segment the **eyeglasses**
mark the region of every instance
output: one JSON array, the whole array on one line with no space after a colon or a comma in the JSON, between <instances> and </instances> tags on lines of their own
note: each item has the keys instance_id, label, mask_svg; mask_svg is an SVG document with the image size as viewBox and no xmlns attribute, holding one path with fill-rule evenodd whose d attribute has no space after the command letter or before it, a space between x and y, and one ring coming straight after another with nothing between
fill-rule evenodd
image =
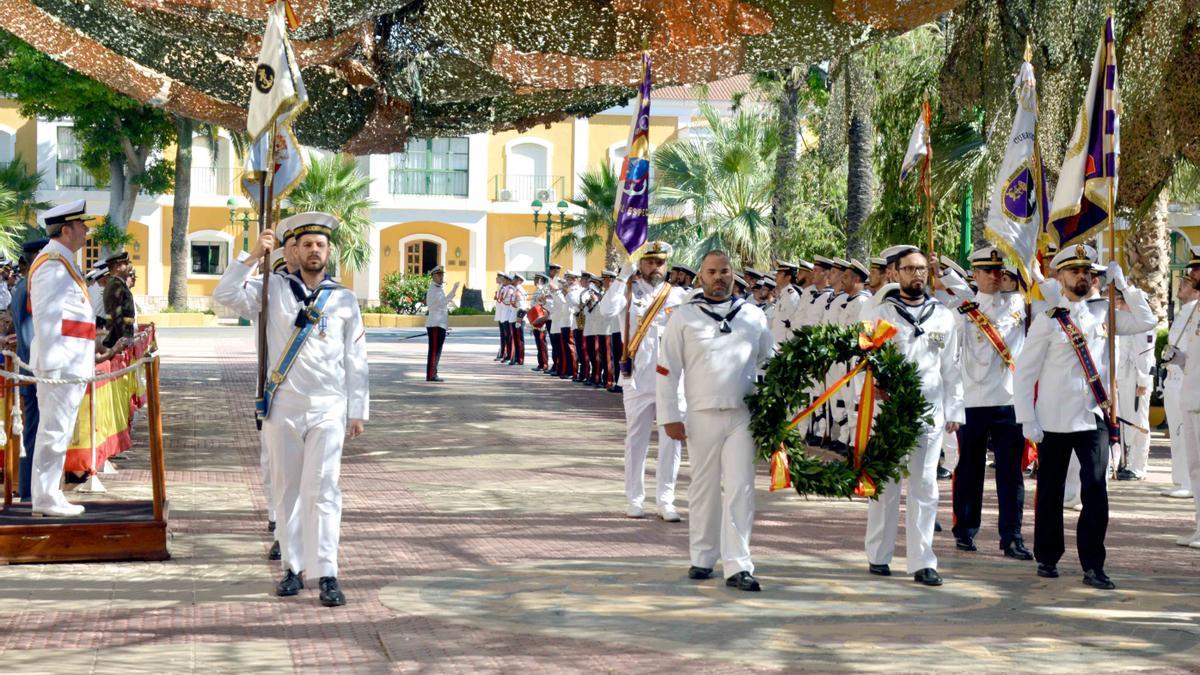
<instances>
[{"instance_id":1,"label":"eyeglasses","mask_svg":"<svg viewBox=\"0 0 1200 675\"><path fill-rule=\"evenodd\" d=\"M916 276L927 276L929 269L927 266L903 266L898 268L900 272Z\"/></svg>"}]
</instances>

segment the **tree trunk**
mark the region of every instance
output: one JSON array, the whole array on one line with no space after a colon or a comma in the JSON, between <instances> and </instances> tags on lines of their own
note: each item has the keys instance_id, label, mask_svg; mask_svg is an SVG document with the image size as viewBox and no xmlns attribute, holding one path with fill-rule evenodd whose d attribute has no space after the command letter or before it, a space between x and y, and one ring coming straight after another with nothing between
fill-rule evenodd
<instances>
[{"instance_id":1,"label":"tree trunk","mask_svg":"<svg viewBox=\"0 0 1200 675\"><path fill-rule=\"evenodd\" d=\"M170 245L171 261L171 269L168 293L168 300L171 307L178 311L186 311L188 303L187 286L187 274L189 267L189 253L187 245L187 235L189 227L190 187L192 156L193 120L176 116L177 150L175 161L173 216Z\"/></svg>"},{"instance_id":2,"label":"tree trunk","mask_svg":"<svg viewBox=\"0 0 1200 675\"><path fill-rule=\"evenodd\" d=\"M873 128L872 113L873 103L871 94L874 84L863 68L861 54L851 54L847 56L846 87L846 102L848 107L849 126L847 136L848 168L847 191L847 255L865 261L869 254L869 245L864 228L872 209L873 171L872 154L875 134Z\"/></svg>"},{"instance_id":3,"label":"tree trunk","mask_svg":"<svg viewBox=\"0 0 1200 675\"><path fill-rule=\"evenodd\" d=\"M783 88L777 101L779 132L780 137L775 164L773 189L771 198L772 220L772 249L773 257L782 258L780 246L788 229L787 210L794 203L796 194L795 175L797 160L797 138L799 131L799 98L800 88L805 84L804 73L799 66L794 66L784 73Z\"/></svg>"},{"instance_id":4,"label":"tree trunk","mask_svg":"<svg viewBox=\"0 0 1200 675\"><path fill-rule=\"evenodd\" d=\"M110 222L120 223L126 197L127 179L124 161L119 157L114 157L109 160L110 178L110 198L107 216Z\"/></svg>"},{"instance_id":5,"label":"tree trunk","mask_svg":"<svg viewBox=\"0 0 1200 675\"><path fill-rule=\"evenodd\" d=\"M1169 232L1168 228L1169 208L1169 191L1163 188L1155 199L1152 206L1141 219L1131 224L1124 242L1125 261L1130 283L1146 291L1150 305L1160 320L1166 320L1169 289L1168 279L1169 271Z\"/></svg>"},{"instance_id":6,"label":"tree trunk","mask_svg":"<svg viewBox=\"0 0 1200 675\"><path fill-rule=\"evenodd\" d=\"M605 246L605 270L619 270L623 264L622 256L615 241L615 223L608 228Z\"/></svg>"}]
</instances>

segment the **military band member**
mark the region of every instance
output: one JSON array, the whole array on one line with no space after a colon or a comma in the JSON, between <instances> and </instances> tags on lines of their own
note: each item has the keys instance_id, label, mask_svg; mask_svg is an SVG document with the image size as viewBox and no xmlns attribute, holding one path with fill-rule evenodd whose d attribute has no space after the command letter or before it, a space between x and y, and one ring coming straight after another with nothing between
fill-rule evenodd
<instances>
[{"instance_id":1,"label":"military band member","mask_svg":"<svg viewBox=\"0 0 1200 675\"><path fill-rule=\"evenodd\" d=\"M1035 316L1017 361L1014 382L1015 413L1026 439L1039 443L1034 555L1038 563L1038 576L1058 577L1057 564L1064 551L1062 498L1070 455L1076 455L1080 464L1082 510L1076 538L1085 584L1102 589L1116 588L1104 571L1105 553L1104 540L1108 522L1108 500L1105 476L1109 461L1110 423L1105 379L1108 335L1106 322L1086 305L1096 253L1090 246L1076 245L1061 251L1051 260L1063 293L1055 309ZM1115 286L1125 293L1130 310L1116 312L1115 334L1132 334L1155 327L1156 321L1143 292L1126 284L1120 268L1114 261L1107 270Z\"/></svg>"},{"instance_id":2,"label":"military band member","mask_svg":"<svg viewBox=\"0 0 1200 675\"><path fill-rule=\"evenodd\" d=\"M574 379L578 365L573 338L574 309L578 302L578 295L580 291L578 284L578 274L572 269L565 274L566 283L556 292L556 307L560 313L552 316L552 322L559 327L563 358L559 375L559 379Z\"/></svg>"},{"instance_id":3,"label":"military band member","mask_svg":"<svg viewBox=\"0 0 1200 675\"><path fill-rule=\"evenodd\" d=\"M597 279L592 277L582 293L583 335L587 360L587 367L583 377L583 384L597 387L601 372L601 365L600 337L604 327L600 320L601 316L596 311L602 296Z\"/></svg>"},{"instance_id":4,"label":"military band member","mask_svg":"<svg viewBox=\"0 0 1200 675\"><path fill-rule=\"evenodd\" d=\"M1001 291L1004 260L1002 253L995 247L985 247L970 254L972 274L979 291L974 294L962 279L945 283L962 300L956 309L960 324L962 345L965 422L958 431L959 458L953 477L953 531L959 551L976 551L975 539L980 527L987 451L992 449L995 459L995 478L999 517L999 545L1005 556L1019 560L1031 560L1033 556L1024 545L1022 531L1024 484L1021 465L1025 443L1015 416L1013 400L1013 370L1025 343L1025 305L1021 295Z\"/></svg>"},{"instance_id":5,"label":"military band member","mask_svg":"<svg viewBox=\"0 0 1200 675\"><path fill-rule=\"evenodd\" d=\"M556 289L561 283L562 266L551 262L548 268L543 307L546 311L547 321L543 324L550 343L551 366L545 372L556 377L562 371L562 349L559 321L559 294Z\"/></svg>"},{"instance_id":6,"label":"military band member","mask_svg":"<svg viewBox=\"0 0 1200 675\"><path fill-rule=\"evenodd\" d=\"M507 299L510 317L510 329L511 355L508 365L523 365L525 356L525 336L524 332L525 318L529 308L528 296L523 287L526 280L520 273L512 273L510 276L512 280Z\"/></svg>"},{"instance_id":7,"label":"military band member","mask_svg":"<svg viewBox=\"0 0 1200 675\"><path fill-rule=\"evenodd\" d=\"M533 279L535 290L530 299L530 307L527 319L535 340L537 364L532 370L536 372L546 372L550 370L549 353L547 341L547 333L549 321L546 305L550 301L547 286L549 279L547 275L540 273L535 273Z\"/></svg>"},{"instance_id":8,"label":"military band member","mask_svg":"<svg viewBox=\"0 0 1200 675\"><path fill-rule=\"evenodd\" d=\"M277 531L282 552L284 576L274 591L280 596L295 596L304 586L304 574L319 576L319 601L327 607L346 604L338 583L337 552L343 503L338 485L344 436L355 438L363 432L368 415L368 373L365 331L355 295L326 276L330 239L339 222L328 214L313 212L291 217L301 267L299 275L269 275L268 352L275 359L266 392L264 431L272 457L278 516L284 521ZM230 266L214 291L215 300L243 314L255 312L262 299L261 288L243 283L276 244L274 231L264 230L252 254L244 262Z\"/></svg>"},{"instance_id":9,"label":"military band member","mask_svg":"<svg viewBox=\"0 0 1200 675\"><path fill-rule=\"evenodd\" d=\"M432 281L427 292L425 302L427 309L426 329L428 342L426 380L430 382L442 382L438 369L448 326L449 307L455 302L459 286L457 281L448 294L444 291L444 268L440 265L429 271Z\"/></svg>"},{"instance_id":10,"label":"military band member","mask_svg":"<svg viewBox=\"0 0 1200 675\"><path fill-rule=\"evenodd\" d=\"M582 383L586 381L590 366L587 354L586 343L583 333L583 326L585 319L585 302L591 293L592 274L585 270L580 273L579 283L572 291L568 298L571 314L570 324L571 328L571 338L574 350L576 368L571 381L577 383Z\"/></svg>"},{"instance_id":11,"label":"military band member","mask_svg":"<svg viewBox=\"0 0 1200 675\"><path fill-rule=\"evenodd\" d=\"M620 381L626 422L625 457L625 482L626 516L633 518L643 518L645 494L645 466L652 429L658 426L658 449L655 498L659 517L668 522L680 522L680 517L675 507L675 490L682 450L680 442L669 437L662 428L662 418L656 415L656 375L661 335L670 314L683 300L685 292L665 280L666 261L673 249L666 242L654 241L645 247L638 261L636 272L629 264L623 268L603 302L605 309L616 306L627 352L622 360Z\"/></svg>"},{"instance_id":12,"label":"military band member","mask_svg":"<svg viewBox=\"0 0 1200 675\"><path fill-rule=\"evenodd\" d=\"M932 425L923 425L917 444L908 455L907 502L906 513L907 571L919 583L934 586L942 584L932 546L938 502L936 470L944 433L957 431L964 418L957 321L950 310L928 294L926 284L929 267L926 257L915 247L899 247L888 260L896 269L897 286L886 290L879 304L865 308L864 319L886 320L898 329L891 342L918 370L923 395L931 406ZM894 481L883 486L880 498L869 503L865 546L871 574L889 575L899 518L900 484Z\"/></svg>"},{"instance_id":13,"label":"military band member","mask_svg":"<svg viewBox=\"0 0 1200 675\"><path fill-rule=\"evenodd\" d=\"M619 364L620 354L614 350L620 343L620 321L617 313L610 303L605 303L596 311L598 350L598 357L600 365L600 377L596 386L610 391L616 385L619 375ZM601 297L597 304L602 303L604 296L613 291L619 271L605 270L601 276ZM618 336L615 344L612 339L614 335Z\"/></svg>"},{"instance_id":14,"label":"military band member","mask_svg":"<svg viewBox=\"0 0 1200 675\"><path fill-rule=\"evenodd\" d=\"M734 276L727 253L712 250L701 260L702 293L677 309L667 323L657 366L657 406L666 434L677 443L687 440L692 476L689 492L689 543L691 566L687 575L692 579L710 579L716 562L720 559L727 586L746 591L762 590L755 576L749 547L754 515L755 442L750 430L750 413L744 398L754 389L757 372L774 351L774 341L763 313L756 307L731 295ZM686 404L686 423L678 392L682 383Z\"/></svg>"},{"instance_id":15,"label":"military band member","mask_svg":"<svg viewBox=\"0 0 1200 675\"><path fill-rule=\"evenodd\" d=\"M506 293L505 289L508 282L507 275L502 272L498 272L495 279L497 286L493 299L493 306L494 318L499 328L499 342L497 354L494 360L501 361L506 359L506 349L508 344L506 309L502 299Z\"/></svg>"},{"instance_id":16,"label":"military band member","mask_svg":"<svg viewBox=\"0 0 1200 675\"><path fill-rule=\"evenodd\" d=\"M74 264L75 255L87 243L89 227L84 199L47 210L43 219L49 240L30 267L26 306L32 314L33 330L29 362L36 377L62 379L85 378L94 376L96 363L107 359L125 344L97 353L95 318L83 274ZM37 388L40 422L37 427L32 469L31 494L33 516L77 517L84 512L84 506L67 502L60 485L68 447L75 429L76 417L87 386L84 382L67 384L43 382Z\"/></svg>"}]
</instances>

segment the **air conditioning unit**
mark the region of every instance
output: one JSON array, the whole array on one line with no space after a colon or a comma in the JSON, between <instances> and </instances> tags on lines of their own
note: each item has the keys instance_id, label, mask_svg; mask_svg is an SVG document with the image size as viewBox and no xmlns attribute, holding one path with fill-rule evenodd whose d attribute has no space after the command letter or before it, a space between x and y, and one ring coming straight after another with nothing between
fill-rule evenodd
<instances>
[{"instance_id":1,"label":"air conditioning unit","mask_svg":"<svg viewBox=\"0 0 1200 675\"><path fill-rule=\"evenodd\" d=\"M547 188L548 189L540 189L536 191L535 198L546 204L550 204L557 201L555 190Z\"/></svg>"},{"instance_id":2,"label":"air conditioning unit","mask_svg":"<svg viewBox=\"0 0 1200 675\"><path fill-rule=\"evenodd\" d=\"M514 201L514 194L512 190L507 188L500 190L498 200L502 202L510 202Z\"/></svg>"}]
</instances>

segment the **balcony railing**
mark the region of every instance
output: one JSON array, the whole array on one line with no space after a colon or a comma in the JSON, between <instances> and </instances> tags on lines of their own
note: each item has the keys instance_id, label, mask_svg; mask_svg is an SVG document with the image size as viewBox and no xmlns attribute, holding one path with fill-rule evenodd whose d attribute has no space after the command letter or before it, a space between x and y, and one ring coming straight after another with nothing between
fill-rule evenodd
<instances>
[{"instance_id":1,"label":"balcony railing","mask_svg":"<svg viewBox=\"0 0 1200 675\"><path fill-rule=\"evenodd\" d=\"M468 172L449 170L431 170L392 168L389 173L389 193L395 195L414 195L468 197Z\"/></svg>"},{"instance_id":2,"label":"balcony railing","mask_svg":"<svg viewBox=\"0 0 1200 675\"><path fill-rule=\"evenodd\" d=\"M56 184L58 189L93 189L97 186L94 177L86 171L78 160L70 160L58 159L57 164Z\"/></svg>"},{"instance_id":3,"label":"balcony railing","mask_svg":"<svg viewBox=\"0 0 1200 675\"><path fill-rule=\"evenodd\" d=\"M494 175L491 180L492 188L492 197L494 201L528 203L536 199L545 202L555 202L565 198L563 187L565 179L561 176L539 175Z\"/></svg>"},{"instance_id":4,"label":"balcony railing","mask_svg":"<svg viewBox=\"0 0 1200 675\"><path fill-rule=\"evenodd\" d=\"M191 189L193 194L231 195L231 177L234 170L229 167L217 167L193 165L191 175Z\"/></svg>"}]
</instances>

